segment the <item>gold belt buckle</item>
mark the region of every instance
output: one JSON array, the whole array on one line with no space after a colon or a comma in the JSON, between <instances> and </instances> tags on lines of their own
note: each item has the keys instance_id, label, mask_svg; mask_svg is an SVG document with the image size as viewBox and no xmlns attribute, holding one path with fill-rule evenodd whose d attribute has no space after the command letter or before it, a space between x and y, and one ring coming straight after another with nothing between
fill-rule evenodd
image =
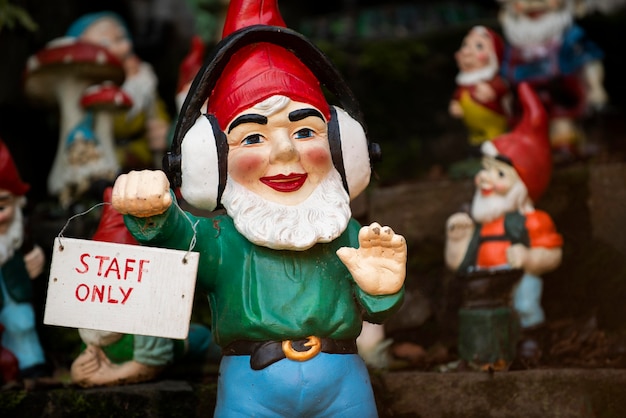
<instances>
[{"instance_id":1,"label":"gold belt buckle","mask_svg":"<svg viewBox=\"0 0 626 418\"><path fill-rule=\"evenodd\" d=\"M308 340L304 345L310 348L306 351L298 351L293 348L291 340L286 340L282 342L282 350L286 357L289 359L297 361L306 361L312 358L318 354L321 350L321 339L315 336L311 336L306 339Z\"/></svg>"}]
</instances>

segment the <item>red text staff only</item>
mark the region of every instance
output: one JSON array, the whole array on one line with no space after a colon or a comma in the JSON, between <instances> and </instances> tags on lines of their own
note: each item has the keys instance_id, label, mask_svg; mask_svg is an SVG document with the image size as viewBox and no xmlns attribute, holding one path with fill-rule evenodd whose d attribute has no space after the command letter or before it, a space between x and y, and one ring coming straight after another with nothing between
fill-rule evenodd
<instances>
[{"instance_id":1,"label":"red text staff only","mask_svg":"<svg viewBox=\"0 0 626 418\"><path fill-rule=\"evenodd\" d=\"M80 274L94 278L108 279L121 281L141 283L142 279L147 271L147 267L150 261L146 259L120 258L101 255L92 255L88 253L82 253L79 259L79 266L75 267L75 271ZM125 304L128 300L133 290L130 286L125 287L109 284L92 284L80 283L76 288L75 295L76 299L81 302L90 302L114 304Z\"/></svg>"},{"instance_id":2,"label":"red text staff only","mask_svg":"<svg viewBox=\"0 0 626 418\"><path fill-rule=\"evenodd\" d=\"M117 257L113 257L98 255L93 256L87 253L83 253L80 257L81 266L74 268L80 274L92 274L96 269L98 277L110 278L112 277L118 280L136 280L140 284L144 273L147 272L146 266L151 260L141 259L138 260L127 258L120 263Z\"/></svg>"}]
</instances>

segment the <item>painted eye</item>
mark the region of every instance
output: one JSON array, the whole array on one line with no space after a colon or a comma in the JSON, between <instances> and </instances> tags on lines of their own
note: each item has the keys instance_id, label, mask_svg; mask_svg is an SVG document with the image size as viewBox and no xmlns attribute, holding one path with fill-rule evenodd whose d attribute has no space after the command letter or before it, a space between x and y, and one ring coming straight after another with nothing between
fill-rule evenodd
<instances>
[{"instance_id":1,"label":"painted eye","mask_svg":"<svg viewBox=\"0 0 626 418\"><path fill-rule=\"evenodd\" d=\"M241 141L242 146L243 145L251 145L258 144L263 142L263 140L259 134L254 134L248 136Z\"/></svg>"},{"instance_id":2,"label":"painted eye","mask_svg":"<svg viewBox=\"0 0 626 418\"><path fill-rule=\"evenodd\" d=\"M476 48L481 51L484 49L484 44L482 42L478 42L476 45Z\"/></svg>"},{"instance_id":3,"label":"painted eye","mask_svg":"<svg viewBox=\"0 0 626 418\"><path fill-rule=\"evenodd\" d=\"M304 128L297 131L295 135L296 139L300 139L309 138L313 136L313 132L311 129L307 128Z\"/></svg>"},{"instance_id":4,"label":"painted eye","mask_svg":"<svg viewBox=\"0 0 626 418\"><path fill-rule=\"evenodd\" d=\"M501 170L498 170L498 175L500 178L504 178L505 177L505 173Z\"/></svg>"}]
</instances>

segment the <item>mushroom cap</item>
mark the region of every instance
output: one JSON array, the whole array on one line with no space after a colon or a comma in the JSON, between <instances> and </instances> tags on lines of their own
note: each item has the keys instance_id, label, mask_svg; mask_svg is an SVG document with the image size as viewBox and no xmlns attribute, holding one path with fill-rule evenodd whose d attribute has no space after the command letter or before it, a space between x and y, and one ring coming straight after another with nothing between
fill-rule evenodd
<instances>
[{"instance_id":1,"label":"mushroom cap","mask_svg":"<svg viewBox=\"0 0 626 418\"><path fill-rule=\"evenodd\" d=\"M106 82L102 84L91 86L85 90L85 93L81 96L80 105L85 109L112 111L132 108L133 103L131 97L118 86L110 82Z\"/></svg>"},{"instance_id":2,"label":"mushroom cap","mask_svg":"<svg viewBox=\"0 0 626 418\"><path fill-rule=\"evenodd\" d=\"M102 46L77 40L76 38L64 37L52 40L41 50L29 57L24 74L24 86L27 96L51 103L56 103L55 89L60 78L67 77L72 77L90 84L98 83L109 80L117 84L122 84L125 78L125 74L123 66L119 59Z\"/></svg>"}]
</instances>

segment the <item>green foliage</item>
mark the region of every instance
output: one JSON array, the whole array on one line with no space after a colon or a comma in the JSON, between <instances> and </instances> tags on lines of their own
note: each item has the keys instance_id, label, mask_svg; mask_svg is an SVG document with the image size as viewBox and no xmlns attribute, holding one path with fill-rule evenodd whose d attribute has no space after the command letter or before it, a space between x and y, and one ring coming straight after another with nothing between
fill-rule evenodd
<instances>
[{"instance_id":1,"label":"green foliage","mask_svg":"<svg viewBox=\"0 0 626 418\"><path fill-rule=\"evenodd\" d=\"M35 31L39 27L31 17L27 11L20 7L10 4L8 0L0 0L0 33L5 27L11 30L15 29L17 26L21 26L30 31Z\"/></svg>"}]
</instances>

